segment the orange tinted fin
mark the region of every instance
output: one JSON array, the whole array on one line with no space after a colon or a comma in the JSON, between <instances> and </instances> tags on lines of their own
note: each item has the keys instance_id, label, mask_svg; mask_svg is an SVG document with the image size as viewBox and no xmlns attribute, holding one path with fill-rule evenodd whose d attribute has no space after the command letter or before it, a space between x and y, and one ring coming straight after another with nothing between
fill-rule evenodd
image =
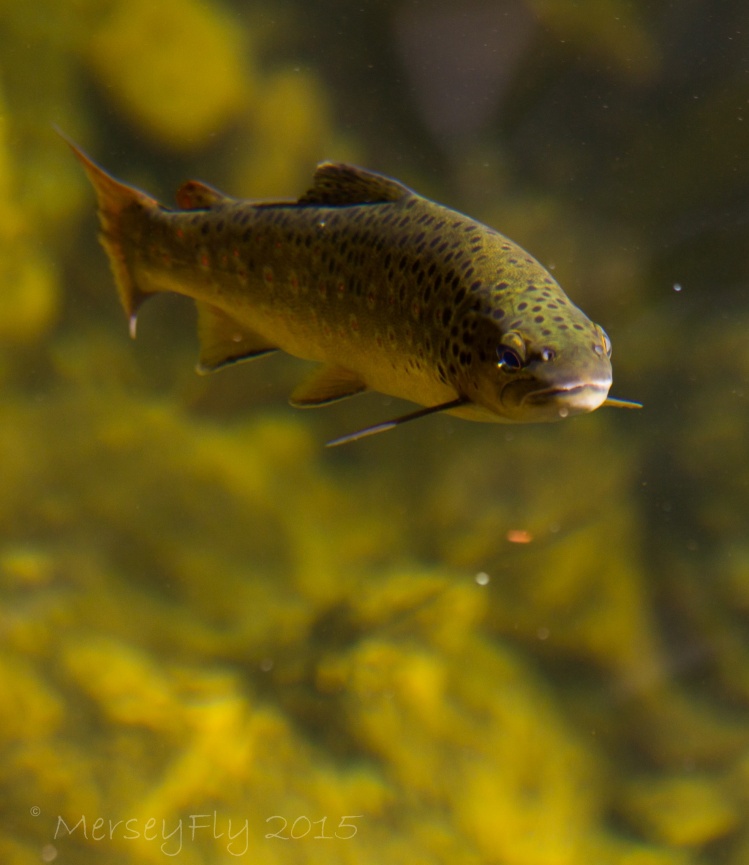
<instances>
[{"instance_id":1,"label":"orange tinted fin","mask_svg":"<svg viewBox=\"0 0 749 865\"><path fill-rule=\"evenodd\" d=\"M183 183L179 188L176 194L176 201L179 208L184 210L207 209L234 200L212 187L199 181L191 180Z\"/></svg>"},{"instance_id":2,"label":"orange tinted fin","mask_svg":"<svg viewBox=\"0 0 749 865\"><path fill-rule=\"evenodd\" d=\"M98 201L98 212L100 224L100 240L108 256L117 286L121 303L129 319L130 336L135 337L137 310L150 294L139 287L130 266L128 255L129 238L123 217L127 213L128 221L137 220L140 213L145 214L155 209L163 209L156 200L139 190L118 181L91 159L74 143L57 129L83 167L94 188Z\"/></svg>"}]
</instances>

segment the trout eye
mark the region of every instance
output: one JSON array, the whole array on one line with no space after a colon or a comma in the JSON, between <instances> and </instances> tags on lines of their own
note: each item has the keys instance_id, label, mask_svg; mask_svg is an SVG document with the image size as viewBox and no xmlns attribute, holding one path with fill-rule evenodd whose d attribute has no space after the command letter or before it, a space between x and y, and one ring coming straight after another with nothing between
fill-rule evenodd
<instances>
[{"instance_id":1,"label":"trout eye","mask_svg":"<svg viewBox=\"0 0 749 865\"><path fill-rule=\"evenodd\" d=\"M503 346L497 349L497 365L499 369L505 370L510 372L514 372L518 370L523 366L520 358L516 352L509 348Z\"/></svg>"}]
</instances>

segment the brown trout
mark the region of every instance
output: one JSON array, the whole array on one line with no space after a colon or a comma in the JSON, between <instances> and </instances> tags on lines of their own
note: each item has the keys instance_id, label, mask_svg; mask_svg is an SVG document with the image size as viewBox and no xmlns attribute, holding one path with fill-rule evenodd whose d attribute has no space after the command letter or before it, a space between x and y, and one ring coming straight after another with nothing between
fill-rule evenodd
<instances>
[{"instance_id":1,"label":"brown trout","mask_svg":"<svg viewBox=\"0 0 749 865\"><path fill-rule=\"evenodd\" d=\"M231 198L202 183L188 180L176 193L177 209L167 208L143 192L116 180L70 143L97 192L101 242L109 259L133 337L140 304L158 291L190 296L197 305L200 348L198 371L207 372L279 350L320 364L289 400L298 407L320 406L370 389L415 402L424 408L330 442L338 444L388 429L407 420L441 411L474 421L546 422L594 410L603 404L632 408L639 404L606 398L612 381L611 344L605 332L570 301L556 281L535 259L498 231L421 196L395 180L348 164L322 163L317 167L311 188L296 201L250 201Z\"/></svg>"}]
</instances>

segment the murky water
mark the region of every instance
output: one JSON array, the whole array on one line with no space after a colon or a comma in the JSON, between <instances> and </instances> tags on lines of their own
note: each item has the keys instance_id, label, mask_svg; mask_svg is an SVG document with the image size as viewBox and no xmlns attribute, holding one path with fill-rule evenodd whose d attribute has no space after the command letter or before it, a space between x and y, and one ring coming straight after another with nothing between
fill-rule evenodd
<instances>
[{"instance_id":1,"label":"murky water","mask_svg":"<svg viewBox=\"0 0 749 865\"><path fill-rule=\"evenodd\" d=\"M743 865L749 852L749 258L749 9L734 3L535 0L343 3L96 0L65 4L0 2L0 758L4 812L0 857L4 863L63 862L444 863L531 865ZM93 195L52 124L57 124L113 172L170 202L180 181L196 176L240 197L296 197L321 159L347 160L382 171L507 233L551 268L568 294L612 336L615 396L643 401L643 412L606 410L545 427L485 425L435 416L339 450L324 451L325 440L409 409L375 394L309 413L290 409L285 398L308 366L277 356L202 378L193 374L197 343L191 303L161 296L145 307L132 343L96 233Z\"/></svg>"}]
</instances>

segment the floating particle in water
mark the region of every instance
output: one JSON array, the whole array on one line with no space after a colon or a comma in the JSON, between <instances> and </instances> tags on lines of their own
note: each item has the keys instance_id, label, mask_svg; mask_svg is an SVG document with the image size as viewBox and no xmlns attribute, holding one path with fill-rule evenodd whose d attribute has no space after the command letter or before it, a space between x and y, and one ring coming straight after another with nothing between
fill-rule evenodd
<instances>
[{"instance_id":1,"label":"floating particle in water","mask_svg":"<svg viewBox=\"0 0 749 865\"><path fill-rule=\"evenodd\" d=\"M533 540L533 536L530 531L523 529L511 529L506 533L506 538L509 542L514 543L526 544L531 542Z\"/></svg>"}]
</instances>

